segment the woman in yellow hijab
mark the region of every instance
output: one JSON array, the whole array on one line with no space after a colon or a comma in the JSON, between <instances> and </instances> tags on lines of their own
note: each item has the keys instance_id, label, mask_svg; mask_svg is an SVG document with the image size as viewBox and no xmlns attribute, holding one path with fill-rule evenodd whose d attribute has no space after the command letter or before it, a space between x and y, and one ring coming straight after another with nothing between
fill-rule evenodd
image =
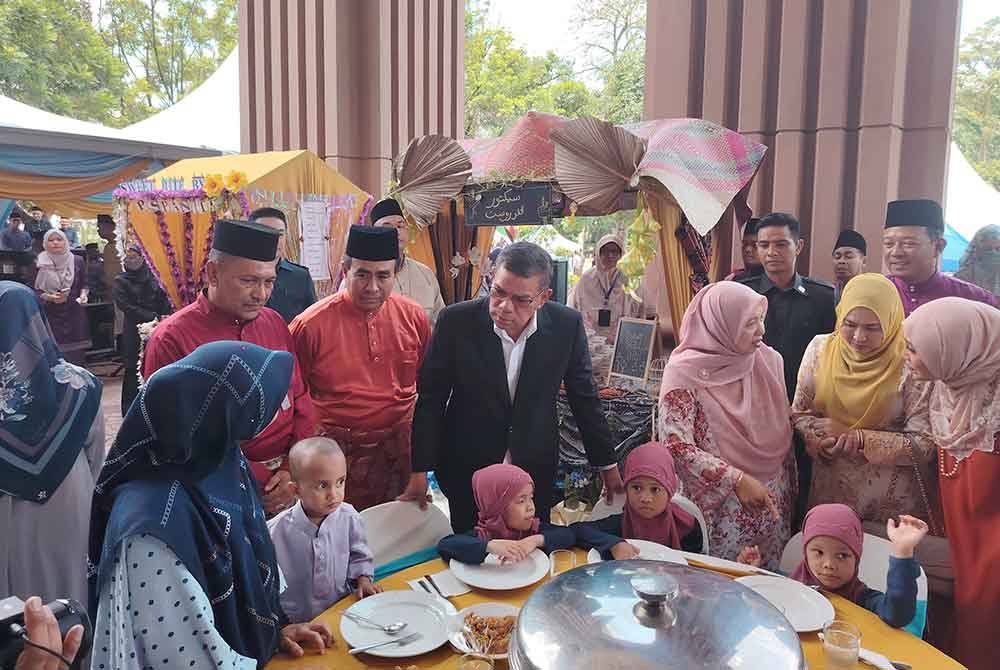
<instances>
[{"instance_id":1,"label":"woman in yellow hijab","mask_svg":"<svg viewBox=\"0 0 1000 670\"><path fill-rule=\"evenodd\" d=\"M866 531L884 534L887 518L907 513L926 520L940 533L940 523L935 523L936 489L933 467L934 445L929 436L929 384L912 380L904 359L905 343L902 331L904 309L895 286L882 275L867 273L855 277L845 286L837 311L836 332L815 337L803 357L793 409L796 429L814 461L809 506L826 503L844 503L855 509L866 524Z\"/></svg>"}]
</instances>

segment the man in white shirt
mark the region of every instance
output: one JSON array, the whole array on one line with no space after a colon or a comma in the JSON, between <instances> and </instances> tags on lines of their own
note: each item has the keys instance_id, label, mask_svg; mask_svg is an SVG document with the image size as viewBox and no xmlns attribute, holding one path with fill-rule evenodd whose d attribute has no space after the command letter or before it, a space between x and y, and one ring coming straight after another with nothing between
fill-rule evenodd
<instances>
[{"instance_id":1,"label":"man in white shirt","mask_svg":"<svg viewBox=\"0 0 1000 670\"><path fill-rule=\"evenodd\" d=\"M450 305L441 313L418 377L412 441L412 477L401 499L425 503L427 485L426 472L433 469L450 504L454 532L471 530L477 516L471 488L472 472L494 463L509 462L522 467L533 477L535 508L540 519L548 521L558 462L559 441L556 402L563 384L591 466L601 469L607 497L625 490L615 460L612 439L592 375L590 356L581 315L575 310L549 301L552 266L549 254L535 244L520 242L505 247L498 258L489 297Z\"/></svg>"},{"instance_id":2,"label":"man in white shirt","mask_svg":"<svg viewBox=\"0 0 1000 670\"><path fill-rule=\"evenodd\" d=\"M397 201L390 198L378 202L373 208L369 217L373 226L389 226L398 229L399 259L395 281L394 294L405 296L418 303L424 310L432 326L445 306L435 272L427 266L405 255L405 249L409 242L409 231L408 224ZM346 288L346 279L341 285L340 290Z\"/></svg>"}]
</instances>

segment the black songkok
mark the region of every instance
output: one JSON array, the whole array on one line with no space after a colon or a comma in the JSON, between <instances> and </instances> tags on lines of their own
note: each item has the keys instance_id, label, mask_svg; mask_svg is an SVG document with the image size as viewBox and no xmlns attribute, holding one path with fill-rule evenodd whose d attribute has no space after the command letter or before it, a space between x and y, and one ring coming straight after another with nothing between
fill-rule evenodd
<instances>
[{"instance_id":1,"label":"black songkok","mask_svg":"<svg viewBox=\"0 0 1000 670\"><path fill-rule=\"evenodd\" d=\"M398 240L398 232L395 227L387 226L378 227L362 225L351 225L346 250L346 255L354 259L370 261L377 261L398 260L399 255Z\"/></svg>"},{"instance_id":2,"label":"black songkok","mask_svg":"<svg viewBox=\"0 0 1000 670\"><path fill-rule=\"evenodd\" d=\"M278 232L267 226L256 223L236 220L220 219L215 224L212 248L218 251L234 256L260 261L272 261L276 259L279 236Z\"/></svg>"}]
</instances>

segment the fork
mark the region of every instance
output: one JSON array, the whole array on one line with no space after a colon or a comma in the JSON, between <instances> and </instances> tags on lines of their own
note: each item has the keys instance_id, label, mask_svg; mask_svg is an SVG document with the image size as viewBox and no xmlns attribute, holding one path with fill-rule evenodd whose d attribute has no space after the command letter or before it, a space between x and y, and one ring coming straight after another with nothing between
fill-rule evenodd
<instances>
[{"instance_id":1,"label":"fork","mask_svg":"<svg viewBox=\"0 0 1000 670\"><path fill-rule=\"evenodd\" d=\"M404 645L417 640L421 637L421 633L417 632L401 638L386 641L374 644L354 648L349 651L349 655L356 655L374 648L390 645Z\"/></svg>"}]
</instances>

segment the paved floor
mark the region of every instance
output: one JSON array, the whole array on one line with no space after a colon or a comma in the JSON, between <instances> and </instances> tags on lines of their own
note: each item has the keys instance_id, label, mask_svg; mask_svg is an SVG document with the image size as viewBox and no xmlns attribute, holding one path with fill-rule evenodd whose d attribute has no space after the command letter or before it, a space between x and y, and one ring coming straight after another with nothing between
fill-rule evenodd
<instances>
[{"instance_id":1,"label":"paved floor","mask_svg":"<svg viewBox=\"0 0 1000 670\"><path fill-rule=\"evenodd\" d=\"M118 376L110 376L117 366L102 364L90 366L91 371L102 379L103 384L102 405L105 420L106 444L109 449L122 422L120 403L121 395L122 375L119 371Z\"/></svg>"}]
</instances>

